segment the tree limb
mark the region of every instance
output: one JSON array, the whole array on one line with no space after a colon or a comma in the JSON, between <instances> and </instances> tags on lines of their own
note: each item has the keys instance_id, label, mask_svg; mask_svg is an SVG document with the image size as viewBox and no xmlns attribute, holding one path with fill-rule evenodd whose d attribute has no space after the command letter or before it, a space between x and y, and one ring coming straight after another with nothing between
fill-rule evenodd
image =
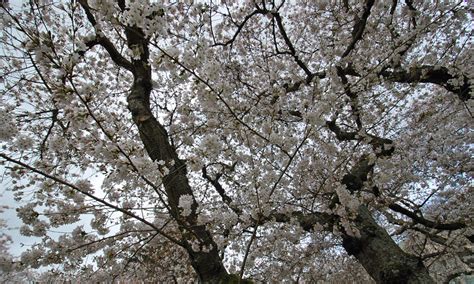
<instances>
[{"instance_id":1,"label":"tree limb","mask_svg":"<svg viewBox=\"0 0 474 284\"><path fill-rule=\"evenodd\" d=\"M398 69L394 71L382 71L379 75L383 76L388 81L400 83L432 83L443 87L447 90L457 95L463 102L472 98L470 92L473 88L467 77L467 76L458 77L451 75L448 68L429 65L423 65L416 67L412 67L408 70Z\"/></svg>"},{"instance_id":2,"label":"tree limb","mask_svg":"<svg viewBox=\"0 0 474 284\"><path fill-rule=\"evenodd\" d=\"M115 205L108 202L103 199L99 198L92 194L60 178L47 173L43 171L33 167L18 160L12 158L0 152L0 157L4 159L30 171L66 186L74 190L83 194L88 197L105 206L122 213L145 224L149 226L172 242L181 246L183 246L183 243L163 232L157 227L152 223L140 217L125 209Z\"/></svg>"},{"instance_id":3,"label":"tree limb","mask_svg":"<svg viewBox=\"0 0 474 284\"><path fill-rule=\"evenodd\" d=\"M256 10L250 14L246 16L242 22L243 23L237 24L237 29L232 38L224 42L220 42L214 43L213 47L214 46L221 46L225 47L229 45L232 45L243 28L248 21L254 16L258 14L262 14L263 12L264 11Z\"/></svg>"},{"instance_id":4,"label":"tree limb","mask_svg":"<svg viewBox=\"0 0 474 284\"><path fill-rule=\"evenodd\" d=\"M351 42L344 52L341 57L343 58L347 56L354 48L357 42L361 39L366 26L367 20L370 14L371 10L372 7L375 1L376 0L367 0L364 6L364 10L361 18L357 17L356 18L356 22L354 25L352 33L352 38Z\"/></svg>"},{"instance_id":5,"label":"tree limb","mask_svg":"<svg viewBox=\"0 0 474 284\"><path fill-rule=\"evenodd\" d=\"M305 213L298 211L296 211L289 214L275 213L269 216L266 220L274 220L280 223L289 223L293 220L296 220L303 230L308 232L312 232L317 224L328 228L332 228L332 226L336 220L334 216L330 214L326 213L318 212Z\"/></svg>"},{"instance_id":6,"label":"tree limb","mask_svg":"<svg viewBox=\"0 0 474 284\"><path fill-rule=\"evenodd\" d=\"M133 72L133 67L130 61L123 57L119 51L115 47L113 43L106 37L102 35L97 34L95 39L92 40L85 43L90 49L97 44L103 47L109 54L114 63L118 64L117 65L126 69L129 71ZM86 14L87 18L92 25L95 26L97 25L97 21L91 11L91 9L87 1L88 0L78 0L79 3L83 9Z\"/></svg>"},{"instance_id":7,"label":"tree limb","mask_svg":"<svg viewBox=\"0 0 474 284\"><path fill-rule=\"evenodd\" d=\"M279 13L276 12L272 13L272 14L276 22L280 32L289 50L289 53L293 58L299 67L304 71L308 78L312 77L314 76L305 63L303 63L296 53L296 50L293 45L286 32L282 22L282 19Z\"/></svg>"},{"instance_id":8,"label":"tree limb","mask_svg":"<svg viewBox=\"0 0 474 284\"><path fill-rule=\"evenodd\" d=\"M219 182L220 174L218 174L216 178L213 179L208 175L206 166L205 165L202 169L202 175L207 181L211 183L222 199L237 215L241 215L242 211L241 209L234 206L232 206L232 199L226 194L224 189L220 183Z\"/></svg>"},{"instance_id":9,"label":"tree limb","mask_svg":"<svg viewBox=\"0 0 474 284\"><path fill-rule=\"evenodd\" d=\"M416 214L416 213L409 210L397 204L394 203L389 205L389 208L394 211L402 214L410 218L416 223L418 223L430 228L442 230L456 230L464 228L468 226L464 223L459 222L449 223L439 223L428 220L423 217Z\"/></svg>"}]
</instances>

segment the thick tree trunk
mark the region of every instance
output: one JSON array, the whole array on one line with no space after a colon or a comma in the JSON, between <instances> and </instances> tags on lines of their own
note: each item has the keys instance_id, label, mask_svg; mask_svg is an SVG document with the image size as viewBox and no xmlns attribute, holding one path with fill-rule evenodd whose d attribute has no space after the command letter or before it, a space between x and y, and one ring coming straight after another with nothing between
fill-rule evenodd
<instances>
[{"instance_id":1,"label":"thick tree trunk","mask_svg":"<svg viewBox=\"0 0 474 284\"><path fill-rule=\"evenodd\" d=\"M198 275L200 281L208 283L220 283L229 276L220 258L217 246L204 225L197 224L197 215L196 210L198 206L188 181L185 163L179 159L176 150L170 143L166 129L155 118L150 107L150 96L152 89L151 68L148 62L148 42L140 29L127 27L125 31L129 47L139 48L142 52L140 59L132 61L134 81L131 91L127 99L129 109L132 115L133 120L138 128L141 139L150 158L154 161L162 160L168 163L169 173L163 177L163 184L167 195L167 199L171 214L179 225L184 246L188 253L193 267ZM191 214L184 216L180 214L179 203L180 197L185 195L192 196ZM192 244L199 244L199 249L193 248ZM169 166L171 160L175 165Z\"/></svg>"},{"instance_id":2,"label":"thick tree trunk","mask_svg":"<svg viewBox=\"0 0 474 284\"><path fill-rule=\"evenodd\" d=\"M354 221L354 225L360 230L360 238L343 234L343 246L349 255L353 255L362 265L371 276L377 283L434 283L434 280L429 276L428 271L420 259L403 251L393 240L384 229L376 223L366 206L360 205L357 218Z\"/></svg>"},{"instance_id":3,"label":"thick tree trunk","mask_svg":"<svg viewBox=\"0 0 474 284\"><path fill-rule=\"evenodd\" d=\"M171 214L177 221L181 228L182 234L182 238L185 244L185 248L190 256L191 262L201 281L206 282L220 282L220 279L227 277L227 273L223 265L218 253L217 247L210 234L206 231L205 226L197 224L197 216L195 211L198 204L194 201L191 207L193 212L185 217L181 216L179 210L179 198L184 195L193 196L186 174L186 168L184 162L179 159L175 150L169 142L167 134L164 128L153 116L148 106L149 88L143 85L150 82L141 78L136 78L132 91L128 98L128 104L134 120L139 130L140 136L151 159L155 161L162 160L167 162L174 161L174 165L169 170L171 173L163 178L163 182L167 196ZM202 251L194 251L192 247L192 241L199 242Z\"/></svg>"},{"instance_id":4,"label":"thick tree trunk","mask_svg":"<svg viewBox=\"0 0 474 284\"><path fill-rule=\"evenodd\" d=\"M365 205L360 205L358 209L358 215L353 221L353 225L360 231L360 238L343 232L343 246L349 255L353 255L377 283L432 283L435 281L429 276L428 271L421 260L416 257L405 252L401 249L383 228L376 223L369 210ZM352 168L351 172L347 174L343 177L342 182L350 192L360 191L363 187L363 183L367 180L368 173L372 170L373 165L370 164L367 157L362 157L360 161Z\"/></svg>"},{"instance_id":5,"label":"thick tree trunk","mask_svg":"<svg viewBox=\"0 0 474 284\"><path fill-rule=\"evenodd\" d=\"M134 120L139 130L140 136L151 159L155 161L162 160L167 162L174 161L174 165L169 169L171 173L163 178L163 182L168 199L168 204L170 208L172 216L176 219L181 228L186 249L191 259L192 264L200 279L205 282L219 282L219 279L227 276L227 273L218 254L217 247L212 238L203 225L197 225L197 217L195 212L197 205L195 200L192 205L192 213L185 217L181 216L179 210L179 198L184 195L188 195L193 196L186 174L186 168L184 162L179 159L175 150L169 143L167 134L164 128L153 116L148 106L148 102L149 92L144 84L150 83L142 78L136 78L132 91L128 98L128 104ZM194 241L199 242L202 251L194 251L191 243Z\"/></svg>"}]
</instances>

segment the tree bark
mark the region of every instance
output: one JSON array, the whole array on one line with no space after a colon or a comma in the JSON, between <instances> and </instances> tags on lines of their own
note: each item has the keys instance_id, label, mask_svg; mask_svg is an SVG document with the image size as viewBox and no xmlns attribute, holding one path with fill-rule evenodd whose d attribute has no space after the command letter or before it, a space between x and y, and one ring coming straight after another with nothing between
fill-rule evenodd
<instances>
[{"instance_id":1,"label":"tree bark","mask_svg":"<svg viewBox=\"0 0 474 284\"><path fill-rule=\"evenodd\" d=\"M360 237L356 237L345 234L343 236L343 246L347 253L354 256L377 283L434 283L434 280L429 276L428 271L420 259L403 251L393 240L384 229L377 224L366 206L360 205L357 218L354 220L354 224L360 232Z\"/></svg>"},{"instance_id":2,"label":"tree bark","mask_svg":"<svg viewBox=\"0 0 474 284\"><path fill-rule=\"evenodd\" d=\"M126 27L125 32L129 48L138 48L141 52L140 59L132 60L134 80L131 91L127 98L128 106L134 122L138 128L141 139L150 158L154 161L162 160L169 164L173 161L173 165L168 167L170 172L163 177L163 183L167 197L168 204L172 215L179 225L184 246L190 258L192 266L198 275L200 281L208 283L220 283L229 277L219 255L217 246L213 240L211 235L203 225L198 224L196 211L198 206L188 181L185 163L179 158L175 148L170 143L167 131L155 118L150 107L150 96L152 89L151 68L148 62L148 41L140 29L132 27ZM180 197L186 195L192 196L191 214L184 216L180 215L179 202ZM192 246L196 241L199 245L200 250L196 251Z\"/></svg>"},{"instance_id":3,"label":"tree bark","mask_svg":"<svg viewBox=\"0 0 474 284\"><path fill-rule=\"evenodd\" d=\"M151 159L155 161L162 160L167 162L174 161L174 165L169 170L170 174L163 177L163 183L167 196L171 214L179 224L182 233L182 237L185 244L185 248L190 256L191 262L201 281L206 282L215 283L220 282L220 279L227 277L227 272L224 267L218 253L217 246L212 239L211 235L207 231L204 225L198 225L196 212L197 206L196 200L192 204L192 213L185 217L181 216L179 208L179 198L184 195L193 195L186 173L186 168L184 162L178 158L176 151L169 142L167 133L163 126L153 116L149 107L149 94L151 90L147 85L151 82L147 80L142 76L136 76L130 95L128 97L128 105L133 117L133 119L139 130L141 139ZM197 241L200 245L201 251L194 251L192 247L192 241Z\"/></svg>"},{"instance_id":4,"label":"tree bark","mask_svg":"<svg viewBox=\"0 0 474 284\"><path fill-rule=\"evenodd\" d=\"M435 283L429 274L421 259L407 253L402 250L382 227L376 223L369 210L366 205L360 205L358 209L358 215L353 221L353 225L360 231L360 237L355 236L342 232L343 246L348 254L354 256L377 283ZM363 186L363 181L366 181L368 173L373 169L365 156L353 167L351 172L345 175L341 182L352 192L361 190Z\"/></svg>"}]
</instances>

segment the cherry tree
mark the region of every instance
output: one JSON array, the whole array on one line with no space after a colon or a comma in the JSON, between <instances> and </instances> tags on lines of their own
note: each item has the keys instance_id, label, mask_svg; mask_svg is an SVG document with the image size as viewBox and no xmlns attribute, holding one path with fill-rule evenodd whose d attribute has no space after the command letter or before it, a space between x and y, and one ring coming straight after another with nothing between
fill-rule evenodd
<instances>
[{"instance_id":1,"label":"cherry tree","mask_svg":"<svg viewBox=\"0 0 474 284\"><path fill-rule=\"evenodd\" d=\"M30 1L21 8L1 8L1 56L0 159L17 200L22 234L42 238L15 263L25 268L49 267L43 277L60 279L172 281L181 282L197 280L210 283L293 281L374 281L378 283L431 283L430 265L448 254L464 265L462 273L472 272L473 229L471 135L473 62L472 35L472 8L464 1L415 2L409 1L175 1L78 0L49 3ZM65 228L70 230L58 236L51 233ZM414 246L408 245L415 235L419 238Z\"/></svg>"}]
</instances>

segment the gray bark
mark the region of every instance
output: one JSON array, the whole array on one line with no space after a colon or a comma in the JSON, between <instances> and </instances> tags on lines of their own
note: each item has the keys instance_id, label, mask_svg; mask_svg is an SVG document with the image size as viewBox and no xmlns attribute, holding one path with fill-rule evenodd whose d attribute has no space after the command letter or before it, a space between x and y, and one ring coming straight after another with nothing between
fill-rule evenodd
<instances>
[{"instance_id":1,"label":"gray bark","mask_svg":"<svg viewBox=\"0 0 474 284\"><path fill-rule=\"evenodd\" d=\"M179 198L184 195L194 196L188 180L184 161L180 160L175 149L171 144L166 130L157 120L152 113L150 106L150 94L152 89L151 68L148 63L148 43L141 31L135 28L125 28L129 47L139 45L143 51L141 60L132 60L134 80L132 89L127 99L129 109L139 132L142 141L150 158L154 161L162 160L166 162L174 161L174 166L169 168L169 174L163 177L163 183L167 196L170 212L180 227L182 235L182 240L190 258L192 265L201 281L209 283L218 283L227 278L228 274L219 256L217 246L204 225L197 224L197 202L193 199L191 207L192 213L185 217L180 215ZM191 243L197 241L200 245L202 251L194 251Z\"/></svg>"},{"instance_id":2,"label":"gray bark","mask_svg":"<svg viewBox=\"0 0 474 284\"><path fill-rule=\"evenodd\" d=\"M393 240L384 229L377 224L366 206L360 205L357 218L354 220L354 224L360 232L360 237L356 237L345 234L343 237L343 246L347 253L354 256L377 283L434 283L434 280L429 276L428 271L420 259L403 251Z\"/></svg>"},{"instance_id":3,"label":"gray bark","mask_svg":"<svg viewBox=\"0 0 474 284\"><path fill-rule=\"evenodd\" d=\"M402 250L381 226L377 224L366 205L360 205L358 209L358 214L352 224L360 231L360 238L343 232L343 246L348 254L354 256L377 283L433 283L434 281L429 274L421 259L407 253ZM342 182L351 192L360 191L363 186L363 182L367 180L367 176L372 169L373 166L369 164L368 158L364 157L352 168L352 171L343 177Z\"/></svg>"}]
</instances>

